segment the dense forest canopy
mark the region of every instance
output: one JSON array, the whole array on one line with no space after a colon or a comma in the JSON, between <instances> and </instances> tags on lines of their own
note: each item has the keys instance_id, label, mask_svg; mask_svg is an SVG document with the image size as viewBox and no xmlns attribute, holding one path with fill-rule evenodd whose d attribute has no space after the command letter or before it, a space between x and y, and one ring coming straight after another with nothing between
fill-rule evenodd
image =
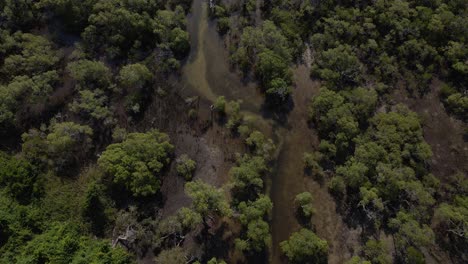
<instances>
[{"instance_id":1,"label":"dense forest canopy","mask_svg":"<svg viewBox=\"0 0 468 264\"><path fill-rule=\"evenodd\" d=\"M461 0L338 1L266 0L0 0L0 263L105 263L109 264L152 263L464 263L468 262L468 146L468 2ZM192 63L198 71L191 74L185 68ZM187 79L193 79L196 87L187 86ZM200 94L199 86L210 91Z\"/></svg>"}]
</instances>

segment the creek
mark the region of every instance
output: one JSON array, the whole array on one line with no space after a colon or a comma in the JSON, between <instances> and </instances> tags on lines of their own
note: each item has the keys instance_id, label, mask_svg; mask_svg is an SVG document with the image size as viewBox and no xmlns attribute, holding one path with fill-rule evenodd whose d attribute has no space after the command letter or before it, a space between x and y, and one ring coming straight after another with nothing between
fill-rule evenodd
<instances>
[{"instance_id":1,"label":"creek","mask_svg":"<svg viewBox=\"0 0 468 264\"><path fill-rule=\"evenodd\" d=\"M188 30L191 41L191 51L188 58L182 69L182 90L190 94L199 96L211 102L219 96L224 96L229 100L242 100L241 108L246 116L255 119L252 123L257 129L274 139L278 147L277 162L271 176L267 180L268 188L273 204L271 219L271 229L273 244L269 252L268 263L282 263L279 246L280 242L286 240L292 232L297 231L300 227L295 217L294 202L295 195L306 190L319 194L321 187L317 184L313 184L310 178L304 175L302 158L304 151L313 151L318 144L317 137L307 124L307 106L311 97L318 91L318 84L310 80L308 67L301 65L293 68L295 84L292 99L295 104L285 120L280 121L270 118L271 114L262 109L264 97L259 91L255 83L243 81L237 73L232 70L229 64L229 56L223 40L216 31L216 25L209 20L207 3L203 0L194 0L191 13L188 18ZM331 200L322 202L320 207L335 208L329 204Z\"/></svg>"}]
</instances>

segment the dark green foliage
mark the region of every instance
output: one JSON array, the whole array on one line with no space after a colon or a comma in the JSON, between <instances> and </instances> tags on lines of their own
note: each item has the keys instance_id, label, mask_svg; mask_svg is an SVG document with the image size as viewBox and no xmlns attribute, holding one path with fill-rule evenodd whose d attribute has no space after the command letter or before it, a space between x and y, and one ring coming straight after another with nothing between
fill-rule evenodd
<instances>
[{"instance_id":1,"label":"dark green foliage","mask_svg":"<svg viewBox=\"0 0 468 264\"><path fill-rule=\"evenodd\" d=\"M362 67L358 59L352 50L350 46L344 45L337 46L339 47L326 50L321 53L313 67L312 70L313 75L325 80L330 87L337 87L337 88L358 83L361 77L362 71Z\"/></svg>"},{"instance_id":2,"label":"dark green foliage","mask_svg":"<svg viewBox=\"0 0 468 264\"><path fill-rule=\"evenodd\" d=\"M307 229L302 229L299 231L294 233L290 236L289 240L281 242L280 245L282 252L286 255L290 262L295 263L327 263L328 245L326 241L321 239L313 232Z\"/></svg>"},{"instance_id":3,"label":"dark green foliage","mask_svg":"<svg viewBox=\"0 0 468 264\"><path fill-rule=\"evenodd\" d=\"M42 194L43 190L42 182L40 178L40 171L30 163L22 158L10 157L6 154L0 152L0 186L8 196L22 203L28 203L32 198L37 198Z\"/></svg>"},{"instance_id":4,"label":"dark green foliage","mask_svg":"<svg viewBox=\"0 0 468 264\"><path fill-rule=\"evenodd\" d=\"M78 227L67 223L51 223L50 228L45 232L37 236L25 245L20 254L16 258L16 263L35 263L48 262L62 264L74 263L78 264L91 263L98 261L101 263L129 264L133 262L128 254L121 248L111 248L110 242L95 240L85 236L81 235Z\"/></svg>"},{"instance_id":5,"label":"dark green foliage","mask_svg":"<svg viewBox=\"0 0 468 264\"><path fill-rule=\"evenodd\" d=\"M122 143L117 143L109 145L99 158L98 163L112 178L114 183L123 186L135 196L146 196L155 194L160 189L162 174L162 170L170 161L169 156L174 147L169 143L169 139L167 135L156 130L152 130L146 133L130 133Z\"/></svg>"},{"instance_id":6,"label":"dark green foliage","mask_svg":"<svg viewBox=\"0 0 468 264\"><path fill-rule=\"evenodd\" d=\"M69 32L78 34L87 26L88 22L88 18L92 11L92 7L98 1L94 0L41 0L37 3L37 7L38 7L47 11L52 11L49 19L53 22L56 18L61 22L63 26L62 30Z\"/></svg>"},{"instance_id":7,"label":"dark green foliage","mask_svg":"<svg viewBox=\"0 0 468 264\"><path fill-rule=\"evenodd\" d=\"M292 82L291 74L288 67L292 59L291 51L287 40L273 22L267 20L258 28L248 27L244 29L236 51L232 56L233 61L245 71L247 71L253 68L265 92L273 98L284 100L288 97L291 91L290 86Z\"/></svg>"},{"instance_id":8,"label":"dark green foliage","mask_svg":"<svg viewBox=\"0 0 468 264\"><path fill-rule=\"evenodd\" d=\"M99 89L106 90L110 89L111 81L111 73L109 68L103 63L99 61L79 60L68 64L67 68L70 73L71 77L77 82L77 89L80 90L88 89L90 90Z\"/></svg>"},{"instance_id":9,"label":"dark green foliage","mask_svg":"<svg viewBox=\"0 0 468 264\"><path fill-rule=\"evenodd\" d=\"M166 50L171 51L175 57L180 59L186 55L189 49L188 33L185 30L185 10L180 6L175 7L174 10L162 10L161 4L154 1L135 1L131 2L119 0L113 0L111 1L99 1L94 6L88 20L89 25L84 30L82 34L83 39L88 50L96 54L105 53L109 59L121 59L130 56L134 58L141 59L153 49L157 47Z\"/></svg>"}]
</instances>

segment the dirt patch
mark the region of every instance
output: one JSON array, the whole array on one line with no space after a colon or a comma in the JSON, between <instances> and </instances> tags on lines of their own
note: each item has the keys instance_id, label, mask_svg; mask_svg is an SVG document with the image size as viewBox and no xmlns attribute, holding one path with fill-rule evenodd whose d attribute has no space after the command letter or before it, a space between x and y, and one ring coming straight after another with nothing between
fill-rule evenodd
<instances>
[{"instance_id":1,"label":"dirt patch","mask_svg":"<svg viewBox=\"0 0 468 264\"><path fill-rule=\"evenodd\" d=\"M412 110L416 112L421 116L423 123L424 138L430 145L433 152L433 156L430 162L431 172L442 181L445 181L457 171L462 171L468 174L468 145L463 138L464 130L468 126L462 122L447 114L445 109L439 98L439 92L441 85L440 81L434 80L430 87L430 92L421 98L411 97L405 89L398 89L392 96L397 103L402 103L406 105Z\"/></svg>"}]
</instances>

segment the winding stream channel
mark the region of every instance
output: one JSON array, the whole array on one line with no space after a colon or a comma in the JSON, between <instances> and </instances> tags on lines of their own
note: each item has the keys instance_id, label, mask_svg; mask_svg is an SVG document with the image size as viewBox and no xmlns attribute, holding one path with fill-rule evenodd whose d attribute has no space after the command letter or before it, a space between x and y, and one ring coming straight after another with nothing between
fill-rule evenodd
<instances>
[{"instance_id":1,"label":"winding stream channel","mask_svg":"<svg viewBox=\"0 0 468 264\"><path fill-rule=\"evenodd\" d=\"M293 92L293 108L285 121L277 121L267 117L268 113L261 111L264 98L259 92L255 83L244 83L236 72L231 71L228 61L228 54L223 41L217 32L215 24L209 21L207 3L203 0L193 0L192 13L188 16L188 30L190 35L192 48L188 60L182 70L182 89L200 96L205 100L214 101L216 97L222 95L231 100L242 100L241 108L247 116L252 118L257 129L274 139L278 147L276 166L268 182L268 188L273 204L273 209L271 219L271 231L273 239L273 244L269 254L269 263L283 263L279 247L280 242L287 239L292 232L296 231L300 228L294 213L293 202L295 195L306 190L311 192L314 196L317 213L313 219L313 225L317 230L318 235L330 241L336 241L338 236L346 236L341 219L335 212L335 204L323 185L319 184L304 174L302 156L305 151L314 151L319 142L315 132L307 126L307 106L312 96L318 92L319 85L311 80L309 76L309 70L304 64L294 68L295 88ZM332 251L343 252L343 245L330 244L330 262L335 263L340 262L343 256L334 256Z\"/></svg>"}]
</instances>

